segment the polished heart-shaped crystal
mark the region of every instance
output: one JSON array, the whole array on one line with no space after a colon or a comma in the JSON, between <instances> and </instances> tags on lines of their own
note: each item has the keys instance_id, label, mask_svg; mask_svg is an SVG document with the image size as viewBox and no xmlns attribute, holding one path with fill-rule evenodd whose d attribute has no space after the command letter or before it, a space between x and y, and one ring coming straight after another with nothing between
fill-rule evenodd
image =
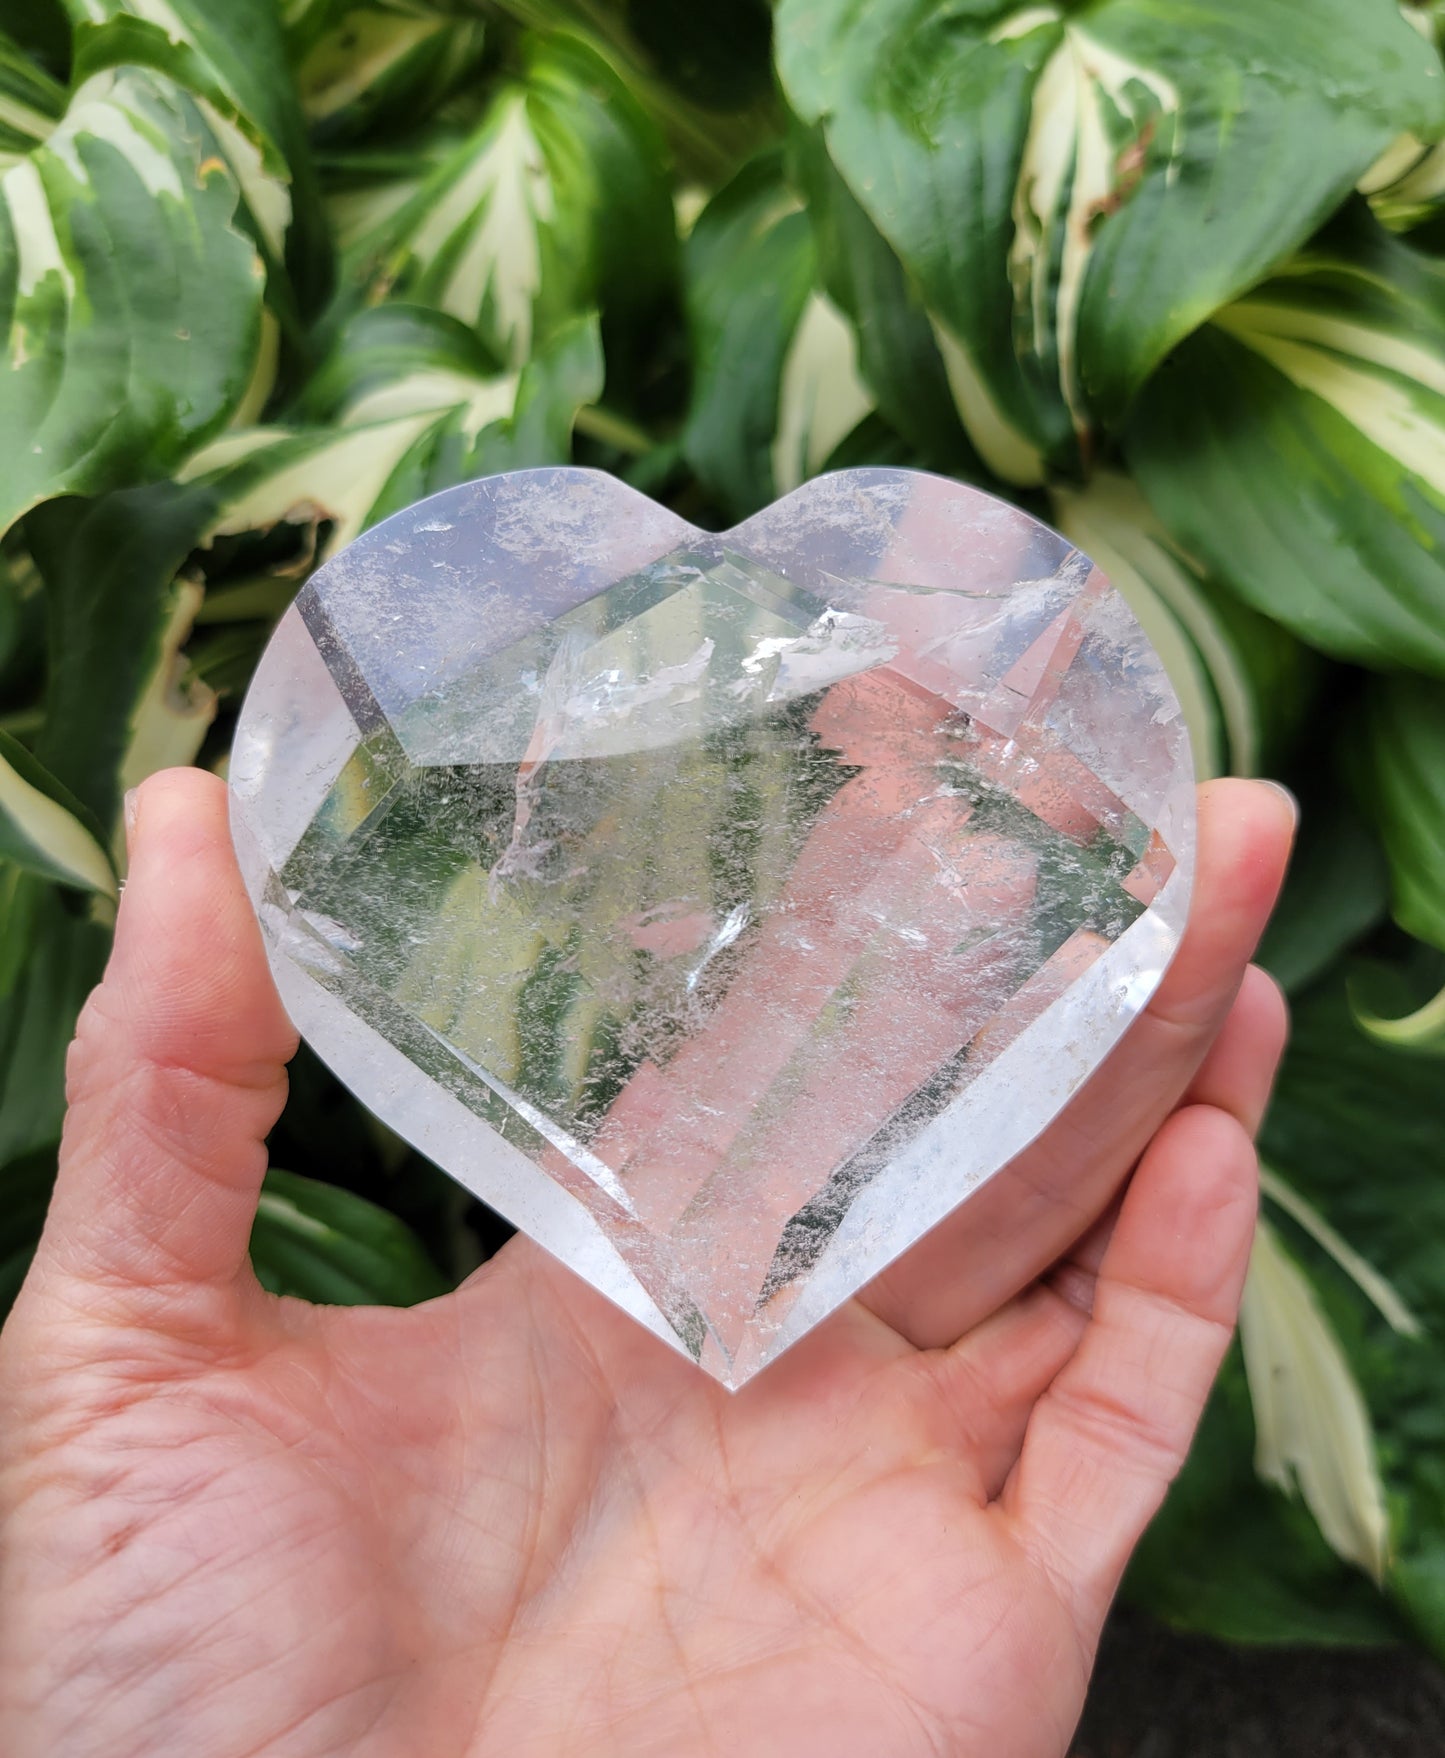
<instances>
[{"instance_id":1,"label":"polished heart-shaped crystal","mask_svg":"<svg viewBox=\"0 0 1445 1758\"><path fill-rule=\"evenodd\" d=\"M310 1044L384 1121L651 1329L734 1388L781 1352L1006 1164L1059 1112L1148 999L1176 945L1189 901L1194 813L1189 741L1165 673L1125 603L1084 555L1019 509L956 483L903 470L861 469L816 480L730 532L708 535L603 474L548 468L451 489L373 528L315 574L278 628L242 711L231 767L234 837L287 1009Z\"/></svg>"}]
</instances>

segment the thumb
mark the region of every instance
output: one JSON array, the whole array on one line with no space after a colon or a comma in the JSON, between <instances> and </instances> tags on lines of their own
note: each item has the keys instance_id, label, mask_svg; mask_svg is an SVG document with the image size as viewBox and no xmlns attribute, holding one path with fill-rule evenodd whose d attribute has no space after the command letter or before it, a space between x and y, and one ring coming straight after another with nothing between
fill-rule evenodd
<instances>
[{"instance_id":1,"label":"thumb","mask_svg":"<svg viewBox=\"0 0 1445 1758\"><path fill-rule=\"evenodd\" d=\"M37 1271L100 1287L174 1292L230 1280L243 1268L266 1159L264 1139L281 1111L286 1091L285 1065L297 1043L273 986L256 921L231 852L225 785L204 771L179 769L157 774L144 784L133 799L130 870L119 912L114 948L103 979L83 1010L67 1066L68 1103L57 1183L37 1259Z\"/></svg>"}]
</instances>

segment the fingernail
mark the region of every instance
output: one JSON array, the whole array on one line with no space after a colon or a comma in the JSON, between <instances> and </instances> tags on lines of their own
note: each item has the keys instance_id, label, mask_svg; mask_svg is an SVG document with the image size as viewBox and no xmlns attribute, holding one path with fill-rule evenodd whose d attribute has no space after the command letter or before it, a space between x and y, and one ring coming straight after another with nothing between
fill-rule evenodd
<instances>
[{"instance_id":1,"label":"fingernail","mask_svg":"<svg viewBox=\"0 0 1445 1758\"><path fill-rule=\"evenodd\" d=\"M1297 798L1291 790L1279 781L1271 779L1265 779L1263 784L1276 792L1286 803L1290 812L1294 827L1298 827L1300 816L1300 806Z\"/></svg>"},{"instance_id":2,"label":"fingernail","mask_svg":"<svg viewBox=\"0 0 1445 1758\"><path fill-rule=\"evenodd\" d=\"M129 850L138 818L138 789L132 788L123 795L123 819L127 845Z\"/></svg>"}]
</instances>

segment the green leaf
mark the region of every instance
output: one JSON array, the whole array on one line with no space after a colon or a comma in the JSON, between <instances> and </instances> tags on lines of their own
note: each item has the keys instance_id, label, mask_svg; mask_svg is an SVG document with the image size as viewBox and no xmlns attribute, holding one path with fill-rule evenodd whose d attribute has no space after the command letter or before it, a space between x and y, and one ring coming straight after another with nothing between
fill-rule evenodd
<instances>
[{"instance_id":1,"label":"green leaf","mask_svg":"<svg viewBox=\"0 0 1445 1758\"><path fill-rule=\"evenodd\" d=\"M176 576L213 516L214 501L207 489L160 483L82 501L63 498L36 509L24 529L47 589L52 660L47 687L45 724L37 742L37 757L80 798L107 832L115 825L121 794L157 767L193 758L216 705L208 693L190 688L177 652L199 600L199 589Z\"/></svg>"},{"instance_id":2,"label":"green leaf","mask_svg":"<svg viewBox=\"0 0 1445 1758\"><path fill-rule=\"evenodd\" d=\"M1255 956L1292 996L1320 978L1339 958L1383 920L1388 910L1388 873L1381 845L1346 796L1331 782L1328 792L1311 792L1304 800L1300 829L1283 892Z\"/></svg>"},{"instance_id":3,"label":"green leaf","mask_svg":"<svg viewBox=\"0 0 1445 1758\"><path fill-rule=\"evenodd\" d=\"M97 892L113 900L117 894L117 880L100 827L89 812L15 739L0 731L0 858L24 871L66 886Z\"/></svg>"},{"instance_id":4,"label":"green leaf","mask_svg":"<svg viewBox=\"0 0 1445 1758\"><path fill-rule=\"evenodd\" d=\"M49 136L65 110L66 99L65 89L4 33L0 31L0 170L24 157Z\"/></svg>"},{"instance_id":5,"label":"green leaf","mask_svg":"<svg viewBox=\"0 0 1445 1758\"><path fill-rule=\"evenodd\" d=\"M413 125L417 116L431 114L476 70L484 44L486 30L481 20L452 17L421 0L383 0L379 3L309 8L299 17L293 13L286 19L294 56L300 50L295 76L303 109L315 139L337 141ZM319 32L301 28L319 22L324 26Z\"/></svg>"},{"instance_id":6,"label":"green leaf","mask_svg":"<svg viewBox=\"0 0 1445 1758\"><path fill-rule=\"evenodd\" d=\"M274 1169L266 1175L251 1238L251 1257L258 1279L273 1293L298 1296L319 1304L408 1306L449 1291L449 1284L411 1231L392 1214L339 1187Z\"/></svg>"},{"instance_id":7,"label":"green leaf","mask_svg":"<svg viewBox=\"0 0 1445 1758\"><path fill-rule=\"evenodd\" d=\"M348 263L372 292L435 306L479 330L497 364L516 369L556 326L597 306L605 319L630 320L649 312L671 280L676 251L673 212L661 144L652 125L606 62L579 41L560 37L531 43L522 77L499 88L479 126L391 213L382 210L371 229L354 236Z\"/></svg>"},{"instance_id":8,"label":"green leaf","mask_svg":"<svg viewBox=\"0 0 1445 1758\"><path fill-rule=\"evenodd\" d=\"M1184 15L1159 0L1098 0L1088 6L980 4L961 9L945 0L781 0L777 14L779 74L799 116L823 128L833 163L924 290L968 432L989 467L1014 482L1039 482L1046 462L1068 468L1093 423L1115 424L1163 357L1218 306L1250 286L1311 234L1403 127L1428 139L1445 127L1445 84L1390 0L1322 0L1302 31L1292 0L1200 0Z\"/></svg>"},{"instance_id":9,"label":"green leaf","mask_svg":"<svg viewBox=\"0 0 1445 1758\"><path fill-rule=\"evenodd\" d=\"M925 305L898 257L832 165L819 130L795 130L790 162L805 197L824 290L855 325L860 371L889 425L912 445L918 462L945 473L980 481L987 475L961 424Z\"/></svg>"},{"instance_id":10,"label":"green leaf","mask_svg":"<svg viewBox=\"0 0 1445 1758\"><path fill-rule=\"evenodd\" d=\"M7 990L0 986L0 1167L58 1142L65 1108L65 1056L81 1006L100 977L110 942L109 930L67 908L55 889L28 875L19 875L20 901L13 885L0 883L0 904L5 930L0 942L9 941L12 932L23 931L26 955L15 982Z\"/></svg>"},{"instance_id":11,"label":"green leaf","mask_svg":"<svg viewBox=\"0 0 1445 1758\"><path fill-rule=\"evenodd\" d=\"M694 353L693 397L683 441L684 454L705 484L737 514L744 515L774 500L771 452L777 425L779 391L788 344L814 287L816 266L808 220L796 193L782 179L782 156L774 151L749 163L712 199L691 228L684 250L685 292Z\"/></svg>"},{"instance_id":12,"label":"green leaf","mask_svg":"<svg viewBox=\"0 0 1445 1758\"><path fill-rule=\"evenodd\" d=\"M693 400L683 440L684 453L705 484L739 517L756 510L817 472L838 445L873 408L873 397L859 377L856 332L817 283L817 264L809 222L796 194L783 179L781 154L772 152L750 163L711 201L692 228L685 250L686 297L695 353Z\"/></svg>"},{"instance_id":13,"label":"green leaf","mask_svg":"<svg viewBox=\"0 0 1445 1758\"><path fill-rule=\"evenodd\" d=\"M1433 967L1430 980L1422 989L1417 972L1409 967L1416 961L1403 963L1363 962L1352 970L1349 994L1353 1016L1361 1030L1380 1043L1406 1053L1445 1058L1445 972L1438 954L1421 961Z\"/></svg>"},{"instance_id":14,"label":"green leaf","mask_svg":"<svg viewBox=\"0 0 1445 1758\"><path fill-rule=\"evenodd\" d=\"M1226 309L1180 348L1143 394L1126 436L1127 454L1145 492L1176 539L1253 605L1325 652L1372 665L1406 665L1445 673L1445 270L1389 237L1365 214L1356 210L1286 266L1286 271Z\"/></svg>"},{"instance_id":15,"label":"green leaf","mask_svg":"<svg viewBox=\"0 0 1445 1758\"><path fill-rule=\"evenodd\" d=\"M92 492L165 473L220 425L240 398L250 375L259 335L262 276L251 242L234 227L238 187L226 167L210 155L208 132L191 98L146 71L121 70L97 75L80 87L60 124L41 147L0 175L0 305L8 324L8 369L0 379L0 529L39 502L61 493Z\"/></svg>"},{"instance_id":16,"label":"green leaf","mask_svg":"<svg viewBox=\"0 0 1445 1758\"><path fill-rule=\"evenodd\" d=\"M11 710L27 701L43 673L43 637L44 611L42 584L31 557L14 532L0 549L0 703Z\"/></svg>"},{"instance_id":17,"label":"green leaf","mask_svg":"<svg viewBox=\"0 0 1445 1758\"><path fill-rule=\"evenodd\" d=\"M1282 1210L1334 1259L1392 1328L1402 1336L1420 1337L1422 1326L1385 1277L1363 1258L1324 1218L1321 1214L1272 1169L1261 1165L1260 1174L1261 1192L1268 1201Z\"/></svg>"},{"instance_id":18,"label":"green leaf","mask_svg":"<svg viewBox=\"0 0 1445 1758\"><path fill-rule=\"evenodd\" d=\"M56 1151L54 1146L26 1154L0 1167L0 1321L6 1315L27 1274L43 1225L56 1172Z\"/></svg>"},{"instance_id":19,"label":"green leaf","mask_svg":"<svg viewBox=\"0 0 1445 1758\"><path fill-rule=\"evenodd\" d=\"M1180 554L1134 484L1117 472L1099 471L1083 491L1056 490L1053 513L1060 529L1101 567L1129 604L1165 661L1189 727L1199 774L1258 774L1295 731L1308 704L1308 658L1288 635L1203 576Z\"/></svg>"},{"instance_id":20,"label":"green leaf","mask_svg":"<svg viewBox=\"0 0 1445 1758\"><path fill-rule=\"evenodd\" d=\"M345 420L352 409L374 394L404 382L430 381L450 390L458 401L474 390L474 382L500 376L485 346L469 326L441 311L396 301L358 313L346 325L304 388L295 412L301 420L322 424Z\"/></svg>"},{"instance_id":21,"label":"green leaf","mask_svg":"<svg viewBox=\"0 0 1445 1758\"><path fill-rule=\"evenodd\" d=\"M540 34L575 34L587 40L607 60L664 134L685 173L712 186L726 180L744 159L778 136L781 128L768 51L770 42L769 0L730 0L726 6L678 6L674 0L626 0L626 5L585 0L492 0L491 9Z\"/></svg>"},{"instance_id":22,"label":"green leaf","mask_svg":"<svg viewBox=\"0 0 1445 1758\"><path fill-rule=\"evenodd\" d=\"M1445 685L1422 677L1401 675L1375 680L1367 698L1363 760L1360 777L1362 795L1379 828L1390 867L1393 915L1405 931L1437 948L1445 948Z\"/></svg>"},{"instance_id":23,"label":"green leaf","mask_svg":"<svg viewBox=\"0 0 1445 1758\"><path fill-rule=\"evenodd\" d=\"M69 65L71 29L63 0L7 0L5 29L13 40L54 78L64 80Z\"/></svg>"}]
</instances>

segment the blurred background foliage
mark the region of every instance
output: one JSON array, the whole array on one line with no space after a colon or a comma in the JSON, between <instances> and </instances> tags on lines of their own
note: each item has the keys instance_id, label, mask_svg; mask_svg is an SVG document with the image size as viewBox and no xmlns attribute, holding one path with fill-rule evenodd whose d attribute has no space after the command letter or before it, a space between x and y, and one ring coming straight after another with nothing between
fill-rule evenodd
<instances>
[{"instance_id":1,"label":"blurred background foliage","mask_svg":"<svg viewBox=\"0 0 1445 1758\"><path fill-rule=\"evenodd\" d=\"M1060 526L1110 572L1166 657L1191 724L1201 772L1280 775L1305 805L1297 862L1262 956L1292 995L1296 1033L1265 1134L1266 1201L1241 1331L1189 1465L1138 1558L1127 1591L1174 1623L1242 1640L1344 1643L1414 1639L1445 1652L1445 417L1445 7L1372 0L1296 0L1043 0L725 0L8 0L0 36L0 281L10 360L0 382L0 1300L23 1277L55 1171L65 1042L105 956L123 860L122 792L166 763L224 764L237 704L271 628L311 569L371 522L435 489L488 472L569 459L611 471L702 525L729 525L824 468L879 461L944 471L1009 497ZM415 1301L460 1279L508 1230L374 1121L303 1051L252 1243L266 1285L328 1301Z\"/></svg>"}]
</instances>

